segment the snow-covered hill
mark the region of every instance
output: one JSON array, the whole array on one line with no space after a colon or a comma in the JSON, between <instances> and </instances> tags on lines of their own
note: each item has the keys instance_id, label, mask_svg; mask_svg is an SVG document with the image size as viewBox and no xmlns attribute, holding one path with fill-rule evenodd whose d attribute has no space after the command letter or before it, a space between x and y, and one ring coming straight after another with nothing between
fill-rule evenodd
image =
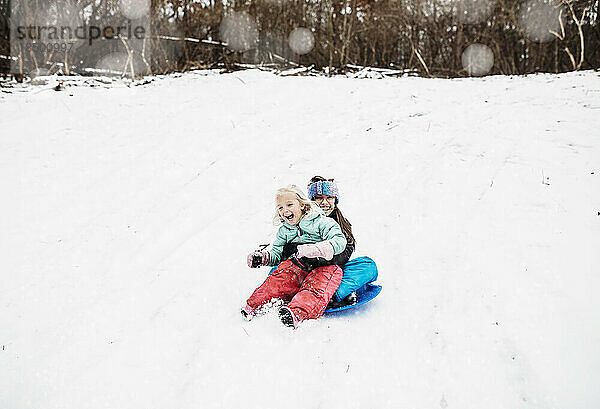
<instances>
[{"instance_id":1,"label":"snow-covered hill","mask_svg":"<svg viewBox=\"0 0 600 409\"><path fill-rule=\"evenodd\" d=\"M0 252L0 408L5 409L379 408L595 409L600 401L600 276L600 76L595 72L456 80L408 78L370 80L312 77L281 77L253 70L224 75L202 72L160 79L149 85L130 87L67 87L61 93L39 87L0 97ZM240 320L239 307L267 272L246 268L245 254L271 239L274 189L292 183L303 186L313 174L336 178L341 191L340 207L353 224L358 243L357 255L369 255L378 262L383 293L365 308L303 324L296 332L282 327L273 312L249 323Z\"/></svg>"}]
</instances>

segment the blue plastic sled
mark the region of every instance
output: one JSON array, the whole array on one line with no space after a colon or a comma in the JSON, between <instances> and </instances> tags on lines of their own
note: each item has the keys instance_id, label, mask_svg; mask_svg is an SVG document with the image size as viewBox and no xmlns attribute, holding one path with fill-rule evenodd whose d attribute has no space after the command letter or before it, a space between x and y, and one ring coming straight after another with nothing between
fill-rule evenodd
<instances>
[{"instance_id":1,"label":"blue plastic sled","mask_svg":"<svg viewBox=\"0 0 600 409\"><path fill-rule=\"evenodd\" d=\"M356 291L357 298L357 302L353 304L346 305L335 308L327 309L323 314L329 314L338 312L361 306L367 303L376 297L382 290L382 286L368 283Z\"/></svg>"}]
</instances>

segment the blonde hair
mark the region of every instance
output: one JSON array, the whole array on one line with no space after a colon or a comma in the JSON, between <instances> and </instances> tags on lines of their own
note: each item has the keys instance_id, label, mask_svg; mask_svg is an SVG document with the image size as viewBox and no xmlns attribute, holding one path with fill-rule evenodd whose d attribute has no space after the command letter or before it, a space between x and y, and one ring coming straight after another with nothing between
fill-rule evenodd
<instances>
[{"instance_id":1,"label":"blonde hair","mask_svg":"<svg viewBox=\"0 0 600 409\"><path fill-rule=\"evenodd\" d=\"M314 202L310 200L298 186L294 185L288 185L287 187L281 188L277 190L275 201L279 197L285 194L294 194L296 198L300 203L303 216L313 211L319 212L320 208L317 207ZM285 222L280 216L276 206L273 222L277 225Z\"/></svg>"}]
</instances>

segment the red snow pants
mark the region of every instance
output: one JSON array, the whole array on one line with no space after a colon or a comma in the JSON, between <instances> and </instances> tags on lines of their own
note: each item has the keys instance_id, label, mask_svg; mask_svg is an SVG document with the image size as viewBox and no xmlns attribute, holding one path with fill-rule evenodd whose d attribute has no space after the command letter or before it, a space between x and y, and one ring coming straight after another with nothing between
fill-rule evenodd
<instances>
[{"instance_id":1,"label":"red snow pants","mask_svg":"<svg viewBox=\"0 0 600 409\"><path fill-rule=\"evenodd\" d=\"M343 272L339 266L335 265L326 266L317 268L310 272L306 272L289 260L284 260L253 293L247 301L249 306L256 309L261 307L273 298L289 301L288 307L299 321L318 318L322 315L333 295L341 283Z\"/></svg>"}]
</instances>

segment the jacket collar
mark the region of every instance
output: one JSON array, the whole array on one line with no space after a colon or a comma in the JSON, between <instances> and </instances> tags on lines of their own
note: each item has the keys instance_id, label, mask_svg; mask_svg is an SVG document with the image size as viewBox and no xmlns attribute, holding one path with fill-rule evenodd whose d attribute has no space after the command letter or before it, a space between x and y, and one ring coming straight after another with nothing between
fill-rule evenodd
<instances>
[{"instance_id":1,"label":"jacket collar","mask_svg":"<svg viewBox=\"0 0 600 409\"><path fill-rule=\"evenodd\" d=\"M320 208L314 208L301 218L299 223L295 226L293 226L286 221L285 220L283 224L287 229L294 230L298 228L304 228L308 225L312 224L313 220L325 214Z\"/></svg>"}]
</instances>

